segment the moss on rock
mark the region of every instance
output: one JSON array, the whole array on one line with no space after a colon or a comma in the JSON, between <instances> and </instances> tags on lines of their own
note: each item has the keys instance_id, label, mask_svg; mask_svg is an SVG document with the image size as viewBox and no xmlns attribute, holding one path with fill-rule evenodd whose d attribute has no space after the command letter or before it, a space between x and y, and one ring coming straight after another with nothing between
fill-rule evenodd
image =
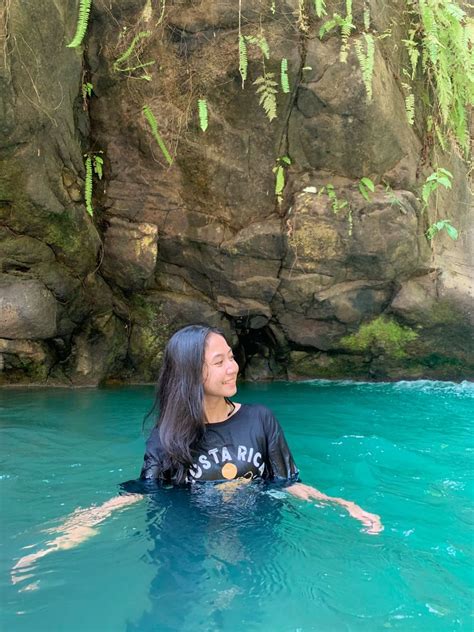
<instances>
[{"instance_id":1,"label":"moss on rock","mask_svg":"<svg viewBox=\"0 0 474 632\"><path fill-rule=\"evenodd\" d=\"M340 341L343 346L351 351L377 354L381 352L390 357L396 359L402 359L408 356L406 349L407 345L418 337L418 334L410 328L401 326L394 320L384 316L380 316L370 322L362 324L356 333L346 336Z\"/></svg>"}]
</instances>

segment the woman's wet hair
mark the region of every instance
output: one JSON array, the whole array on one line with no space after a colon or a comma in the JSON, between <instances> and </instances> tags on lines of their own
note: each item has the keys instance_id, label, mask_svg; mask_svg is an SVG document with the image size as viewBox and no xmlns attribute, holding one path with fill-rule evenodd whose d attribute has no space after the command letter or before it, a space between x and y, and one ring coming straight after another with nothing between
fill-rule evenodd
<instances>
[{"instance_id":1,"label":"woman's wet hair","mask_svg":"<svg viewBox=\"0 0 474 632\"><path fill-rule=\"evenodd\" d=\"M160 439L164 453L164 469L172 474L173 482L181 483L185 481L187 471L193 461L191 451L193 447L203 436L205 425L203 371L207 338L212 332L226 338L221 330L205 325L189 325L175 332L166 345L157 384L155 403L148 416L156 415L156 425L159 429Z\"/></svg>"}]
</instances>

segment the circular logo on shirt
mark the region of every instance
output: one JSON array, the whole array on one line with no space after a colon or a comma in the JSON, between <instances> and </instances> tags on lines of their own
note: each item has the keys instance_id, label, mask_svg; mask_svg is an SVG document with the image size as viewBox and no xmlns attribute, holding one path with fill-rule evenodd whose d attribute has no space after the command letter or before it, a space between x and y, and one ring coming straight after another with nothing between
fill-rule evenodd
<instances>
[{"instance_id":1,"label":"circular logo on shirt","mask_svg":"<svg viewBox=\"0 0 474 632\"><path fill-rule=\"evenodd\" d=\"M232 463L227 463L222 467L221 471L222 475L225 479L234 479L236 476L238 471L236 466Z\"/></svg>"}]
</instances>

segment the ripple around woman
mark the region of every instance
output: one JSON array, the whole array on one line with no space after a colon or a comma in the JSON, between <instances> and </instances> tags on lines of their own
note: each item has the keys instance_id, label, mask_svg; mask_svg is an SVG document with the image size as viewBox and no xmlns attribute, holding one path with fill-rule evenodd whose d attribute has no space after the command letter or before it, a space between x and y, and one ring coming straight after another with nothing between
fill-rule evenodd
<instances>
[{"instance_id":1,"label":"ripple around woman","mask_svg":"<svg viewBox=\"0 0 474 632\"><path fill-rule=\"evenodd\" d=\"M76 546L97 532L93 529L116 510L137 502L147 494L170 484L196 490L205 482L210 482L227 499L248 483L277 484L285 491L301 499L335 503L345 508L350 515L361 522L366 533L377 534L383 529L379 516L365 511L353 502L329 496L299 481L299 474L280 425L270 410L264 406L235 403L229 399L237 393L236 382L239 368L222 332L209 326L191 325L176 332L170 339L166 347L158 383L157 396L154 408L157 420L148 440L140 479L122 484L122 494L98 506L77 510L55 530L59 535L47 543L46 548L23 557L13 567L11 580L15 583L24 579L23 571L42 557L54 551L68 549Z\"/></svg>"}]
</instances>

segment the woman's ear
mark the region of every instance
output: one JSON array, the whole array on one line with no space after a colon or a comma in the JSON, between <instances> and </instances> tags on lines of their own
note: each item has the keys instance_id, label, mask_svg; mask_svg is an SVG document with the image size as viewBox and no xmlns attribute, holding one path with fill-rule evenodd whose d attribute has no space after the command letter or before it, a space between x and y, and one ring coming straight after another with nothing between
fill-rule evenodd
<instances>
[{"instance_id":1,"label":"woman's ear","mask_svg":"<svg viewBox=\"0 0 474 632\"><path fill-rule=\"evenodd\" d=\"M204 385L206 381L209 373L208 368L206 364L203 365L202 374L202 382Z\"/></svg>"}]
</instances>

